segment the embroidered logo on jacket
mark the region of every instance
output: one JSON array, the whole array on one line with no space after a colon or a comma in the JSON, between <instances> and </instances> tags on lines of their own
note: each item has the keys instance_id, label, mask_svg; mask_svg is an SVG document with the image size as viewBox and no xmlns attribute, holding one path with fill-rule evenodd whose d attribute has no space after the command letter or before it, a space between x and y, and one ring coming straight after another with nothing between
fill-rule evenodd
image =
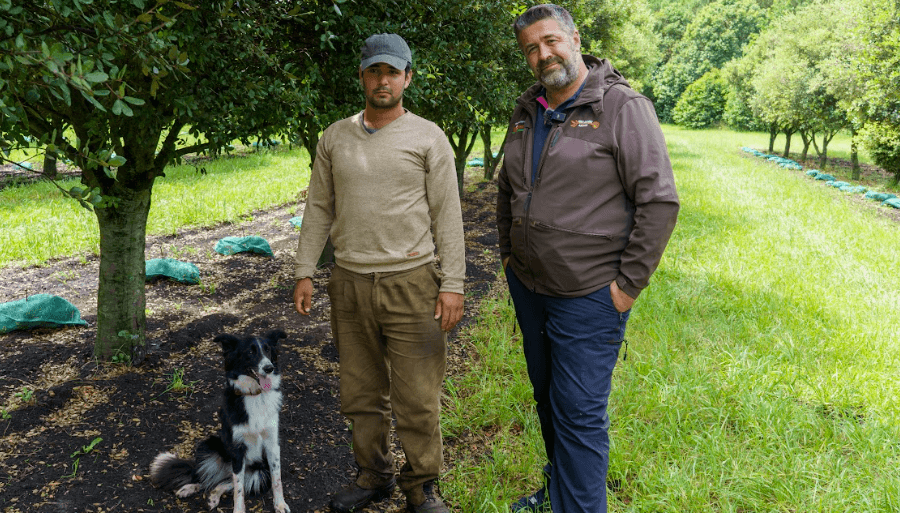
<instances>
[{"instance_id":1,"label":"embroidered logo on jacket","mask_svg":"<svg viewBox=\"0 0 900 513\"><path fill-rule=\"evenodd\" d=\"M524 121L520 121L516 123L514 127L513 132L516 133L523 131L526 129Z\"/></svg>"},{"instance_id":2,"label":"embroidered logo on jacket","mask_svg":"<svg viewBox=\"0 0 900 513\"><path fill-rule=\"evenodd\" d=\"M600 125L599 121L587 120L577 120L573 119L570 123L572 128L580 128L591 127L596 130Z\"/></svg>"}]
</instances>

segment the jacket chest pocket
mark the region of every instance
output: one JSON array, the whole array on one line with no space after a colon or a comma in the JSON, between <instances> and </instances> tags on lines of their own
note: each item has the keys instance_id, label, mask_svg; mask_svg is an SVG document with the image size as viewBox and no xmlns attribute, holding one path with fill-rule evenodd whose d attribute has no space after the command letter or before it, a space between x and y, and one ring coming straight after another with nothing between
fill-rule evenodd
<instances>
[{"instance_id":1,"label":"jacket chest pocket","mask_svg":"<svg viewBox=\"0 0 900 513\"><path fill-rule=\"evenodd\" d=\"M531 132L527 129L522 129L521 131L510 134L504 147L504 160L506 169L509 176L510 183L521 184L525 183L526 146L527 139L524 135Z\"/></svg>"}]
</instances>

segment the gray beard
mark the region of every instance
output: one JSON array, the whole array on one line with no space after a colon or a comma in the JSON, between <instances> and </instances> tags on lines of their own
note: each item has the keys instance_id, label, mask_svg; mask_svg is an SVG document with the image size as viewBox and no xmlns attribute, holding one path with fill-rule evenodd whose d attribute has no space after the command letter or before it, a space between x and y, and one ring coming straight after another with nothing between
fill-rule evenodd
<instances>
[{"instance_id":1,"label":"gray beard","mask_svg":"<svg viewBox=\"0 0 900 513\"><path fill-rule=\"evenodd\" d=\"M544 72L538 78L542 85L549 89L561 89L573 83L578 78L578 59L574 58L570 63L562 62L563 66L558 69Z\"/></svg>"}]
</instances>

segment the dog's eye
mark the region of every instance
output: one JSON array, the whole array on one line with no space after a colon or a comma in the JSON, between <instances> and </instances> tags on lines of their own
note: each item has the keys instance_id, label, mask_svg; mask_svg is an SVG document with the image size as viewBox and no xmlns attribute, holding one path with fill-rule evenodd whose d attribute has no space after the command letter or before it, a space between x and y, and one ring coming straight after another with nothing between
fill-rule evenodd
<instances>
[{"instance_id":1,"label":"dog's eye","mask_svg":"<svg viewBox=\"0 0 900 513\"><path fill-rule=\"evenodd\" d=\"M256 355L258 352L259 351L256 345L252 345L254 346L251 346L251 354Z\"/></svg>"}]
</instances>

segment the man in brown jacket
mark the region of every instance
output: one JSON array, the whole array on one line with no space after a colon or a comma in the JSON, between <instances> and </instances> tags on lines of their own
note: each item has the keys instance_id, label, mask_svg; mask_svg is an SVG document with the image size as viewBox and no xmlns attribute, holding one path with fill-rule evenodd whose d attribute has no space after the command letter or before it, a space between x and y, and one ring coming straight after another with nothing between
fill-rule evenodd
<instances>
[{"instance_id":1,"label":"man in brown jacket","mask_svg":"<svg viewBox=\"0 0 900 513\"><path fill-rule=\"evenodd\" d=\"M545 469L546 487L512 505L513 511L538 511L552 504L553 511L596 513L607 511L605 484L609 451L607 404L613 375L631 307L658 265L675 225L679 204L666 145L651 101L635 92L608 61L580 54L580 36L567 10L550 4L529 8L514 24L518 44L538 82L519 98L510 123L504 164L500 171L497 216L501 256L523 337L523 347L549 462Z\"/></svg>"}]
</instances>

